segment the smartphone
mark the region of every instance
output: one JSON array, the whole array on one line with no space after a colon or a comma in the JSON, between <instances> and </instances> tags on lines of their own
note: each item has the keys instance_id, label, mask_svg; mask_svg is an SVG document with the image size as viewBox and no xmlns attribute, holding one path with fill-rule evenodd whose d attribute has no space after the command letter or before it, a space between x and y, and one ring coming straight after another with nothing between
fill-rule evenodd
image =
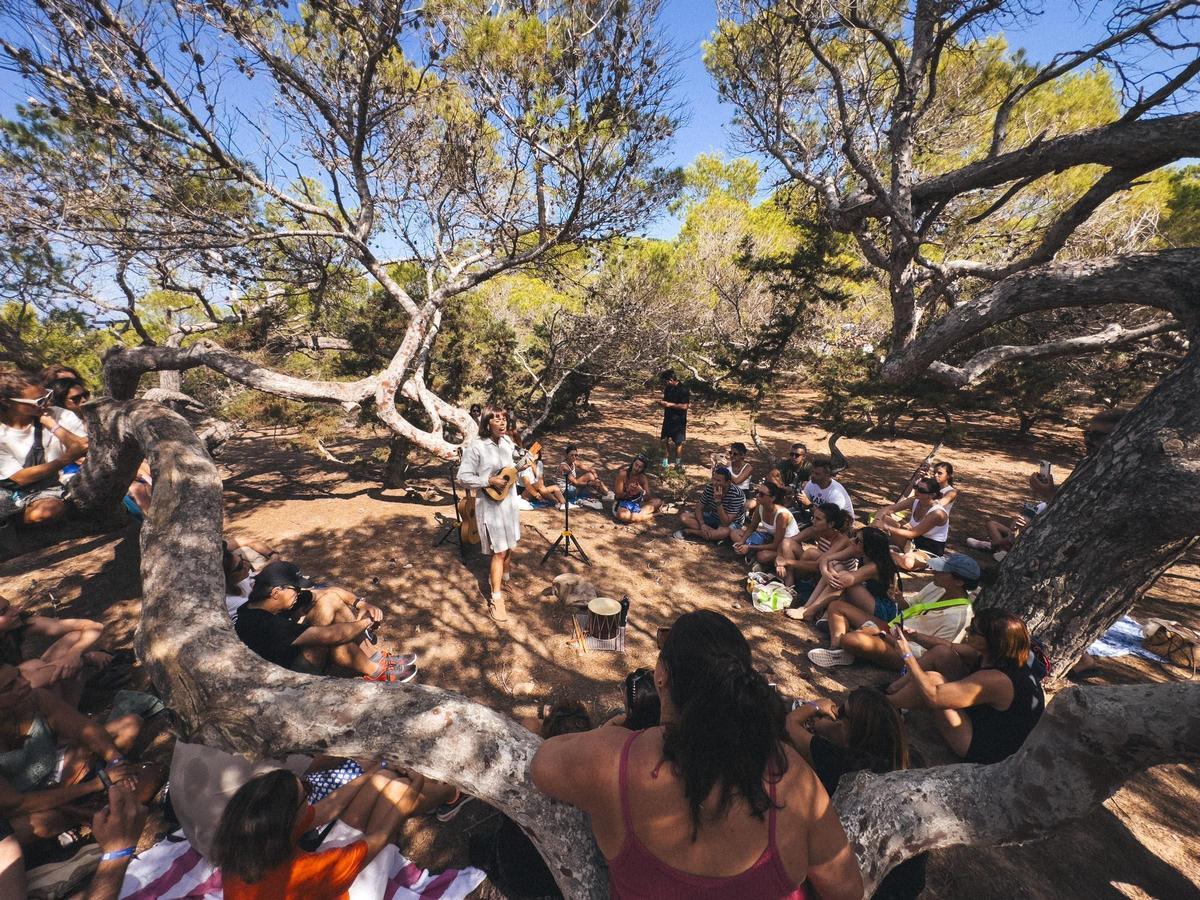
<instances>
[{"instance_id":1,"label":"smartphone","mask_svg":"<svg viewBox=\"0 0 1200 900\"><path fill-rule=\"evenodd\" d=\"M1041 480L1048 483L1051 478L1052 466L1049 461L1042 460L1040 463L1040 476Z\"/></svg>"}]
</instances>

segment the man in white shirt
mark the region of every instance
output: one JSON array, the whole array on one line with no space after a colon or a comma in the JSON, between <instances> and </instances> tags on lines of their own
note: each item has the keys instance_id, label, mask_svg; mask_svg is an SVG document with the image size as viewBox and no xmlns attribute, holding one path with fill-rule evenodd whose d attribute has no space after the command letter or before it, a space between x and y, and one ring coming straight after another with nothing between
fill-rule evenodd
<instances>
[{"instance_id":1,"label":"man in white shirt","mask_svg":"<svg viewBox=\"0 0 1200 900\"><path fill-rule=\"evenodd\" d=\"M832 464L829 456L818 456L813 459L810 480L804 485L802 493L807 499L807 505L810 509L825 503L832 503L845 511L853 518L854 512L851 497L843 485L832 477Z\"/></svg>"},{"instance_id":2,"label":"man in white shirt","mask_svg":"<svg viewBox=\"0 0 1200 900\"><path fill-rule=\"evenodd\" d=\"M57 421L66 415L66 411L58 409L51 411L49 393L26 374L9 370L0 372L0 521L20 515L25 524L42 524L60 517L66 510L60 476L63 469L83 456L87 449L87 442Z\"/></svg>"}]
</instances>

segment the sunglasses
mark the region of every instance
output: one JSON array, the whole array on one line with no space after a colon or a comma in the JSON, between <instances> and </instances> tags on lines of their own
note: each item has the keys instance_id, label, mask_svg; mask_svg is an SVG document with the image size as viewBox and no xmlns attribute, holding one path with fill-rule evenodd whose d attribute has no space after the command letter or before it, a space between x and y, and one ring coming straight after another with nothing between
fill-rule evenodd
<instances>
[{"instance_id":1,"label":"sunglasses","mask_svg":"<svg viewBox=\"0 0 1200 900\"><path fill-rule=\"evenodd\" d=\"M801 451L799 452L793 452L789 455L794 458L800 457L805 455L805 452Z\"/></svg>"},{"instance_id":2,"label":"sunglasses","mask_svg":"<svg viewBox=\"0 0 1200 900\"><path fill-rule=\"evenodd\" d=\"M51 399L53 392L48 391L37 399L33 399L18 397L9 397L8 399L12 402L35 406L39 406L43 405Z\"/></svg>"}]
</instances>

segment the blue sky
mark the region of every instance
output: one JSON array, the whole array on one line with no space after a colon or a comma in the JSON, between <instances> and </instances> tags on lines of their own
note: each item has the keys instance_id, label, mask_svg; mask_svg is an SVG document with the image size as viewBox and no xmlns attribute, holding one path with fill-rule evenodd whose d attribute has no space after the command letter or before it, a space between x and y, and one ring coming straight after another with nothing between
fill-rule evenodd
<instances>
[{"instance_id":1,"label":"blue sky","mask_svg":"<svg viewBox=\"0 0 1200 900\"><path fill-rule=\"evenodd\" d=\"M702 43L712 34L717 22L716 6L712 0L665 0L664 26L669 37L682 53L680 98L688 111L688 120L677 136L672 157L664 163L685 166L703 152L733 154L729 125L732 115L732 107L720 103L702 60ZM1045 62L1058 52L1079 47L1103 34L1104 14L1088 15L1092 10L1104 10L1113 4L1104 0L1079 4L1065 0L1045 0L1043 13L1007 31L1010 48L1023 48L1033 62ZM0 115L12 114L13 105L27 95L20 82L8 72L0 72ZM679 221L665 213L644 230L650 236L670 238L678 231Z\"/></svg>"}]
</instances>

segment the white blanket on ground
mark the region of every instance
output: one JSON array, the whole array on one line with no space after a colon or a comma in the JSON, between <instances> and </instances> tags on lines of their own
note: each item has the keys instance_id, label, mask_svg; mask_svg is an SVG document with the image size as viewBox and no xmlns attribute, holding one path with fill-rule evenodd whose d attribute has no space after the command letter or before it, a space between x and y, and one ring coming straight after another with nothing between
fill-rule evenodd
<instances>
[{"instance_id":1,"label":"white blanket on ground","mask_svg":"<svg viewBox=\"0 0 1200 900\"><path fill-rule=\"evenodd\" d=\"M182 900L188 898L211 900L223 897L220 873L184 838L178 842L162 841L137 857L129 866L119 896L125 900ZM402 855L394 845L389 845L362 871L349 890L351 900L462 900L484 881L486 875L478 868L450 869L436 875L418 867ZM322 848L343 846L361 838L361 832L338 821L322 844Z\"/></svg>"}]
</instances>

